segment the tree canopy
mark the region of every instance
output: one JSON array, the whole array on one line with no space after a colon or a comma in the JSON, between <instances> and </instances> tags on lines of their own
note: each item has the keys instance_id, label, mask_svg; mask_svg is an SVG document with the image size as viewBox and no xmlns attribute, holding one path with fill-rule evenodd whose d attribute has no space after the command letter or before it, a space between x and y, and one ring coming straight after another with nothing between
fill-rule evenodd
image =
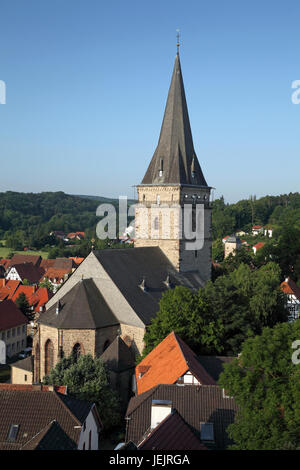
<instances>
[{"instance_id":1,"label":"tree canopy","mask_svg":"<svg viewBox=\"0 0 300 470\"><path fill-rule=\"evenodd\" d=\"M243 345L241 355L232 362L224 366L224 371L220 376L219 385L225 389L227 395L233 396L240 409L235 422L228 427L228 433L234 441L233 449L246 450L265 450L300 449L300 319L292 323L284 323L276 325L272 328L264 328L261 335L247 340ZM298 351L294 348L298 345Z\"/></svg>"},{"instance_id":2,"label":"tree canopy","mask_svg":"<svg viewBox=\"0 0 300 470\"><path fill-rule=\"evenodd\" d=\"M43 381L45 384L58 385L66 385L68 388L68 394L78 399L96 403L101 420L106 430L119 425L121 417L120 412L120 405L118 395L110 388L107 372L105 366L100 358L93 358L90 354L84 355L80 355L78 359L72 354L68 357L64 357L57 363L55 368L51 370L49 376L44 377Z\"/></svg>"}]
</instances>

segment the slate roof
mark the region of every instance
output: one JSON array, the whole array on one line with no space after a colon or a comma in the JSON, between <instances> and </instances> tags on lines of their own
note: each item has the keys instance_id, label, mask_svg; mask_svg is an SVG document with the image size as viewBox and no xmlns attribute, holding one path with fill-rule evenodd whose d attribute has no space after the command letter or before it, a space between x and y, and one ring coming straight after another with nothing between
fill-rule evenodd
<instances>
[{"instance_id":1,"label":"slate roof","mask_svg":"<svg viewBox=\"0 0 300 470\"><path fill-rule=\"evenodd\" d=\"M23 325L28 323L27 317L22 313L12 300L3 300L0 304L0 330L5 330L13 328L18 326Z\"/></svg>"},{"instance_id":2,"label":"slate roof","mask_svg":"<svg viewBox=\"0 0 300 470\"><path fill-rule=\"evenodd\" d=\"M183 386L177 385L159 385L136 397L131 398L126 414L127 422L126 442L131 441L135 443L139 443L151 425L151 412L152 400L168 400L172 402L172 406L197 435L200 431L201 422L210 422L214 424L215 445L217 449L225 449L231 442L226 432L228 425L234 422L234 418L238 408L233 398L223 398L223 393L220 387L212 385L200 385L202 386L188 385Z\"/></svg>"},{"instance_id":3,"label":"slate roof","mask_svg":"<svg viewBox=\"0 0 300 470\"><path fill-rule=\"evenodd\" d=\"M216 383L212 377L207 372L198 360L195 354L183 340L176 333L172 332L155 347L136 367L136 381L138 394L145 392L158 384L173 384L188 371L202 384L209 385L215 385Z\"/></svg>"},{"instance_id":4,"label":"slate roof","mask_svg":"<svg viewBox=\"0 0 300 470\"><path fill-rule=\"evenodd\" d=\"M193 141L190 124L185 94L179 55L178 53L176 57L170 86L161 130L158 144L146 173L141 184L179 184L203 186L208 186L204 177L194 149ZM163 173L161 177L159 175L159 169L163 169ZM194 179L192 175L193 170L195 174Z\"/></svg>"},{"instance_id":5,"label":"slate roof","mask_svg":"<svg viewBox=\"0 0 300 470\"><path fill-rule=\"evenodd\" d=\"M114 340L102 354L100 357L102 361L106 364L107 368L115 372L121 372L135 367L135 356L131 348L127 346L121 337L117 336Z\"/></svg>"},{"instance_id":6,"label":"slate roof","mask_svg":"<svg viewBox=\"0 0 300 470\"><path fill-rule=\"evenodd\" d=\"M198 273L178 273L159 247L138 247L140 248L117 249L95 250L93 253L126 300L145 325L149 324L159 309L159 301L163 292L167 291L168 288L165 282L169 274L172 286L181 285L190 288L197 289L201 287L203 282ZM142 282L144 278L147 286L145 292L140 286Z\"/></svg>"},{"instance_id":7,"label":"slate roof","mask_svg":"<svg viewBox=\"0 0 300 470\"><path fill-rule=\"evenodd\" d=\"M82 279L60 299L60 312L56 314L56 303L45 312L40 315L38 322L44 324L58 328L67 329L93 329L120 324L105 301L92 279Z\"/></svg>"},{"instance_id":8,"label":"slate roof","mask_svg":"<svg viewBox=\"0 0 300 470\"><path fill-rule=\"evenodd\" d=\"M206 446L204 445L179 414L175 410L169 415L138 445L138 450L208 450Z\"/></svg>"},{"instance_id":9,"label":"slate roof","mask_svg":"<svg viewBox=\"0 0 300 470\"><path fill-rule=\"evenodd\" d=\"M67 449L72 448L76 450L81 430L80 428L88 412L92 408L93 404L79 401L71 398L66 399L65 395L52 391L0 390L0 450L19 450L23 448L36 448L31 439L35 438L35 444L39 443L45 449L49 449L42 440L48 435L47 442L53 450L53 443L56 442L64 435L68 436L68 444ZM20 425L15 442L10 442L7 440L9 431L12 424ZM53 421L57 421L57 425L53 426ZM81 413L83 408L85 408L85 412ZM38 434L40 434L41 439L39 439Z\"/></svg>"}]
</instances>

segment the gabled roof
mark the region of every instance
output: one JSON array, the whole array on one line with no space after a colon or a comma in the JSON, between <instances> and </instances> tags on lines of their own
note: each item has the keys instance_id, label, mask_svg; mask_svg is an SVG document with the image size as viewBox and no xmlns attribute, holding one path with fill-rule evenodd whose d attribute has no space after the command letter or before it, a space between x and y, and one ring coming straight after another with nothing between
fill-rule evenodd
<instances>
[{"instance_id":1,"label":"gabled roof","mask_svg":"<svg viewBox=\"0 0 300 470\"><path fill-rule=\"evenodd\" d=\"M14 268L17 272L22 281L25 279L29 281L31 284L39 282L45 271L44 269L39 266L35 265L30 262L26 263L16 264L10 264L10 270Z\"/></svg>"},{"instance_id":2,"label":"gabled roof","mask_svg":"<svg viewBox=\"0 0 300 470\"><path fill-rule=\"evenodd\" d=\"M287 294L294 295L300 302L300 288L293 280L288 277L281 283L281 287L284 293Z\"/></svg>"},{"instance_id":3,"label":"gabled roof","mask_svg":"<svg viewBox=\"0 0 300 470\"><path fill-rule=\"evenodd\" d=\"M255 250L258 250L262 248L265 244L266 243L260 242L259 242L252 247L257 249Z\"/></svg>"},{"instance_id":4,"label":"gabled roof","mask_svg":"<svg viewBox=\"0 0 300 470\"><path fill-rule=\"evenodd\" d=\"M123 340L119 335L114 340L102 354L100 357L101 359L106 365L108 369L117 372L121 372L135 367L135 358L134 354L132 350Z\"/></svg>"},{"instance_id":5,"label":"gabled roof","mask_svg":"<svg viewBox=\"0 0 300 470\"><path fill-rule=\"evenodd\" d=\"M68 448L76 449L78 444L81 431L81 427L88 413L93 407L92 403L83 402L61 394L54 391L28 390L0 390L0 449L4 450L7 449L16 450L21 449L26 446L36 448L37 443L41 443L45 436L51 431L51 439L47 440L48 446L43 445L43 448L53 448L53 443L58 441L56 432L51 423L55 420L58 426L58 436L62 439L62 433L68 437ZM17 424L19 427L15 442L9 442L7 439L10 428L12 424ZM31 441L35 438L35 444ZM58 444L58 449L62 447Z\"/></svg>"},{"instance_id":6,"label":"gabled roof","mask_svg":"<svg viewBox=\"0 0 300 470\"><path fill-rule=\"evenodd\" d=\"M43 275L40 281L42 281L42 279L46 278L50 280L58 279L58 280L62 279L64 280L66 275L67 275L70 273L71 269L55 268L54 266L49 268L48 268L46 272Z\"/></svg>"},{"instance_id":7,"label":"gabled roof","mask_svg":"<svg viewBox=\"0 0 300 470\"><path fill-rule=\"evenodd\" d=\"M29 286L19 285L19 286L11 297L10 297L15 303L21 293L25 294L28 301L29 305L33 307L36 312L39 312L40 307L43 307L53 295L47 288L43 288L41 287L37 288L34 286Z\"/></svg>"},{"instance_id":8,"label":"gabled roof","mask_svg":"<svg viewBox=\"0 0 300 470\"><path fill-rule=\"evenodd\" d=\"M214 424L215 445L217 449L225 449L231 442L227 434L226 430L229 424L233 423L238 408L233 398L224 398L222 389L218 386L210 385L192 386L188 385L184 386L172 385L159 385L136 397L131 398L126 414L127 422L126 442L131 441L135 443L139 443L151 425L151 408L153 400L166 400L171 401L172 408L176 410L187 424L196 432L200 432L201 423L209 422Z\"/></svg>"},{"instance_id":9,"label":"gabled roof","mask_svg":"<svg viewBox=\"0 0 300 470\"><path fill-rule=\"evenodd\" d=\"M16 367L16 368L30 372L33 372L34 360L33 356L32 355L13 363L12 365L11 363L11 367Z\"/></svg>"},{"instance_id":10,"label":"gabled roof","mask_svg":"<svg viewBox=\"0 0 300 470\"><path fill-rule=\"evenodd\" d=\"M58 328L71 329L96 329L102 327L110 326L120 324L114 315L97 288L92 279L82 279L60 299L60 310L58 314L56 312L56 303L45 312L41 314L38 323L45 324Z\"/></svg>"},{"instance_id":11,"label":"gabled roof","mask_svg":"<svg viewBox=\"0 0 300 470\"><path fill-rule=\"evenodd\" d=\"M146 173L141 184L182 184L203 186L207 185L197 158L194 148L182 75L179 54L176 57L169 91L162 125L158 144ZM161 169L162 171L162 176L158 176Z\"/></svg>"},{"instance_id":12,"label":"gabled roof","mask_svg":"<svg viewBox=\"0 0 300 470\"><path fill-rule=\"evenodd\" d=\"M209 385L215 385L216 383L212 377L207 372L197 359L197 357L187 344L177 335L173 331L146 356L139 364L136 368L136 375L137 393L140 394L145 392L158 384L173 384L188 371L202 384Z\"/></svg>"},{"instance_id":13,"label":"gabled roof","mask_svg":"<svg viewBox=\"0 0 300 470\"><path fill-rule=\"evenodd\" d=\"M53 263L53 268L59 270L66 270L70 272L72 269L77 267L77 265L72 258L56 258L54 264Z\"/></svg>"},{"instance_id":14,"label":"gabled roof","mask_svg":"<svg viewBox=\"0 0 300 470\"><path fill-rule=\"evenodd\" d=\"M9 267L17 264L27 263L31 263L36 266L39 266L41 262L42 258L41 256L37 255L14 254L10 261Z\"/></svg>"},{"instance_id":15,"label":"gabled roof","mask_svg":"<svg viewBox=\"0 0 300 470\"><path fill-rule=\"evenodd\" d=\"M196 289L200 287L202 281L197 273L178 273L159 247L141 247L139 248L95 250L93 253L106 272L129 304L145 325L149 324L159 309L159 301L163 292L168 290L166 283L167 276L169 275L172 286L181 285L187 287ZM146 290L141 289L141 285L144 278L147 286Z\"/></svg>"},{"instance_id":16,"label":"gabled roof","mask_svg":"<svg viewBox=\"0 0 300 470\"><path fill-rule=\"evenodd\" d=\"M208 449L195 434L187 423L183 419L177 411L174 411L168 416L155 428L151 432L138 446L138 450L208 450Z\"/></svg>"},{"instance_id":17,"label":"gabled roof","mask_svg":"<svg viewBox=\"0 0 300 470\"><path fill-rule=\"evenodd\" d=\"M28 323L28 319L15 304L12 300L3 300L0 304L0 330L5 330L13 328L18 326L23 325Z\"/></svg>"},{"instance_id":18,"label":"gabled roof","mask_svg":"<svg viewBox=\"0 0 300 470\"><path fill-rule=\"evenodd\" d=\"M7 299L10 299L13 295L18 287L20 286L21 282L16 280L14 280L0 279L0 301Z\"/></svg>"}]
</instances>

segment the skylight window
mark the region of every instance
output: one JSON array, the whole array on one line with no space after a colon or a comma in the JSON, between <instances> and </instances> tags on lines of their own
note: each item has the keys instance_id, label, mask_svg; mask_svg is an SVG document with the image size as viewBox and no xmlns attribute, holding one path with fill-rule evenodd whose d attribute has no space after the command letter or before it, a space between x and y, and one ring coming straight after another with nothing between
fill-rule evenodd
<instances>
[{"instance_id":1,"label":"skylight window","mask_svg":"<svg viewBox=\"0 0 300 470\"><path fill-rule=\"evenodd\" d=\"M206 441L214 441L214 434L213 423L201 423L201 440Z\"/></svg>"},{"instance_id":2,"label":"skylight window","mask_svg":"<svg viewBox=\"0 0 300 470\"><path fill-rule=\"evenodd\" d=\"M16 439L18 432L19 429L19 425L13 424L10 428L7 440L11 442L17 441L16 440Z\"/></svg>"}]
</instances>

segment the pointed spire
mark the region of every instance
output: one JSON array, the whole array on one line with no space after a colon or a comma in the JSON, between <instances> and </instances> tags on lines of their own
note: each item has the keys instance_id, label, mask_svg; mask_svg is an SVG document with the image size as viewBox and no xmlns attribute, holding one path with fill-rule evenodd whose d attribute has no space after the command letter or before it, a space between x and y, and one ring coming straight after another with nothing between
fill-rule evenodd
<instances>
[{"instance_id":1,"label":"pointed spire","mask_svg":"<svg viewBox=\"0 0 300 470\"><path fill-rule=\"evenodd\" d=\"M189 184L203 186L207 185L195 152L193 142L185 94L178 49L179 45L179 38L177 44L177 52L169 91L162 125L158 144L149 166L141 184Z\"/></svg>"}]
</instances>

